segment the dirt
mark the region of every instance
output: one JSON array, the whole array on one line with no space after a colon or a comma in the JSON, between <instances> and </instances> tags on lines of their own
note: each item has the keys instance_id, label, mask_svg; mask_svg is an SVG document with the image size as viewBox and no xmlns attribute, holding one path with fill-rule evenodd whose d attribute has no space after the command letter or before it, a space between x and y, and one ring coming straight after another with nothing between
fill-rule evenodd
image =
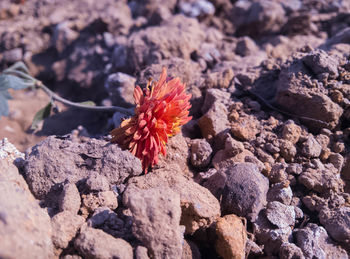
<instances>
[{"instance_id":1,"label":"dirt","mask_svg":"<svg viewBox=\"0 0 350 259\"><path fill-rule=\"evenodd\" d=\"M150 77L157 79L165 66L169 77L180 77L191 97L191 121L182 127L182 133L169 139L166 156L147 174L142 173L140 161L131 154L108 142L108 133L126 117L123 113L81 111L58 104L56 113L44 121L37 131L30 129L35 113L49 102L49 96L37 89L10 91L9 116L0 118L0 186L0 240L0 258L19 258L25 255L37 258L269 258L349 258L350 246L350 8L349 1L277 0L173 0L169 1L153 0L59 0L3 0L0 4L0 70L4 69L21 60L27 65L31 74L60 96L78 102L90 100L101 106L115 105L127 108L133 107L133 91L135 84L145 87Z\"/></svg>"}]
</instances>

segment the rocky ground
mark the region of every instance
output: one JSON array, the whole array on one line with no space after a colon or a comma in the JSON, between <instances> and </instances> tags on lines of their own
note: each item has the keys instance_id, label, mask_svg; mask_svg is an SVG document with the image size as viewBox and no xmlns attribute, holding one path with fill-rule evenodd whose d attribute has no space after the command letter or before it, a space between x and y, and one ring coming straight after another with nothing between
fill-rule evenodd
<instances>
[{"instance_id":1,"label":"rocky ground","mask_svg":"<svg viewBox=\"0 0 350 259\"><path fill-rule=\"evenodd\" d=\"M20 60L24 61L32 74L62 96L74 101L92 100L101 105L133 106L132 95L135 83L144 86L150 76L157 79L163 67L167 67L170 75L180 77L192 95L191 121L183 127L182 133L170 139L167 149L168 155L147 175L142 174L141 162L131 154L108 142L108 132L120 123L121 114L83 112L60 106L61 112L45 120L41 130L34 133L28 130L34 115L49 99L42 92L31 90L12 91L9 117L1 118L0 131L0 150L0 258L205 258L350 258L350 155L349 151L350 123L350 2L345 0L292 0L288 1L276 0L248 1L208 0L78 0L1 0L0 5L0 70Z\"/></svg>"}]
</instances>

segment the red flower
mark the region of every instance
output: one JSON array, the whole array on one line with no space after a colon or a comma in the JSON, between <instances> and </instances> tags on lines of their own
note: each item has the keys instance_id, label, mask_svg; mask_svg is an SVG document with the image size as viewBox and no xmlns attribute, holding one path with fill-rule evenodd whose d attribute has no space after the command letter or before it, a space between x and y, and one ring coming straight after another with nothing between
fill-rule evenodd
<instances>
[{"instance_id":1,"label":"red flower","mask_svg":"<svg viewBox=\"0 0 350 259\"><path fill-rule=\"evenodd\" d=\"M192 117L189 117L189 109L191 106L190 101L191 95L185 93L185 84L182 84L179 78L169 79L168 80L166 70L164 67L158 82L149 81L146 88L143 92L140 87L136 86L134 92L134 98L136 106L135 111L135 115L131 118L127 119L122 122L120 127L111 131L112 139L112 143L118 143L122 148L127 149L134 155L140 159L146 174L150 165L152 167L158 163L158 153L166 155L166 145L168 138L180 132L180 127L190 121Z\"/></svg>"}]
</instances>

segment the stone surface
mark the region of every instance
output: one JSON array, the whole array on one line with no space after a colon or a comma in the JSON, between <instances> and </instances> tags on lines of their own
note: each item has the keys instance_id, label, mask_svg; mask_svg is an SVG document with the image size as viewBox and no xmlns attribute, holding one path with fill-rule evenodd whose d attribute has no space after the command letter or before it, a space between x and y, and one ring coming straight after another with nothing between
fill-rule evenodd
<instances>
[{"instance_id":1,"label":"stone surface","mask_svg":"<svg viewBox=\"0 0 350 259\"><path fill-rule=\"evenodd\" d=\"M193 242L189 240L184 239L183 245L182 248L182 255L181 259L198 259L202 258L201 255L200 251L196 244Z\"/></svg>"},{"instance_id":2,"label":"stone surface","mask_svg":"<svg viewBox=\"0 0 350 259\"><path fill-rule=\"evenodd\" d=\"M288 243L286 242L281 245L279 253L279 257L282 259L294 259L298 258L299 259L303 259L305 258L302 251L299 247L292 243Z\"/></svg>"},{"instance_id":3,"label":"stone surface","mask_svg":"<svg viewBox=\"0 0 350 259\"><path fill-rule=\"evenodd\" d=\"M121 259L133 259L133 250L130 244L124 240L119 238L115 238L101 230L88 227L84 227L74 242L74 246L84 258L91 259L93 258L108 259L116 258Z\"/></svg>"},{"instance_id":4,"label":"stone surface","mask_svg":"<svg viewBox=\"0 0 350 259\"><path fill-rule=\"evenodd\" d=\"M325 229L310 222L306 227L297 230L296 235L296 244L300 247L303 252L306 259L311 259L316 257L319 258L338 258L336 259L344 258L348 258L346 251L339 247L334 244L334 243L329 237Z\"/></svg>"},{"instance_id":5,"label":"stone surface","mask_svg":"<svg viewBox=\"0 0 350 259\"><path fill-rule=\"evenodd\" d=\"M167 187L161 187L159 188L151 188L146 190L135 188L127 188L123 196L123 203L131 210L133 217L133 233L149 250L153 258L175 258L182 254L182 237L180 227L181 210L180 203L180 196Z\"/></svg>"},{"instance_id":6,"label":"stone surface","mask_svg":"<svg viewBox=\"0 0 350 259\"><path fill-rule=\"evenodd\" d=\"M260 173L255 165L251 163L238 163L227 168L223 168L222 170L227 176L226 184L223 190L221 204L224 215L233 213L239 216L246 217L253 222L266 202L266 197L269 186L269 182L267 178Z\"/></svg>"},{"instance_id":7,"label":"stone surface","mask_svg":"<svg viewBox=\"0 0 350 259\"><path fill-rule=\"evenodd\" d=\"M304 156L309 157L319 157L321 153L322 149L322 147L312 135L307 138L307 140L303 143L302 148L302 150L301 151Z\"/></svg>"},{"instance_id":8,"label":"stone surface","mask_svg":"<svg viewBox=\"0 0 350 259\"><path fill-rule=\"evenodd\" d=\"M77 214L80 208L81 202L81 198L78 190L75 184L71 183L66 183L63 187L62 193L60 194L58 204L59 202L59 210L62 211L70 211L74 214Z\"/></svg>"},{"instance_id":9,"label":"stone surface","mask_svg":"<svg viewBox=\"0 0 350 259\"><path fill-rule=\"evenodd\" d=\"M291 188L290 186L284 187L286 186L282 183L278 183L271 186L267 194L267 201L277 201L282 203L286 205L289 205L291 202L293 197L293 193Z\"/></svg>"},{"instance_id":10,"label":"stone surface","mask_svg":"<svg viewBox=\"0 0 350 259\"><path fill-rule=\"evenodd\" d=\"M133 94L135 86L136 80L137 79L125 73L117 72L119 73L111 74L109 75L105 83L105 88L107 91L114 105L126 107L131 107L134 105L134 101Z\"/></svg>"},{"instance_id":11,"label":"stone surface","mask_svg":"<svg viewBox=\"0 0 350 259\"><path fill-rule=\"evenodd\" d=\"M190 155L191 160L191 164L195 167L201 168L205 167L209 165L211 159L212 149L209 143L204 139L195 139L197 140L192 140L191 145L191 157Z\"/></svg>"},{"instance_id":12,"label":"stone surface","mask_svg":"<svg viewBox=\"0 0 350 259\"><path fill-rule=\"evenodd\" d=\"M319 217L321 223L325 228L331 237L335 240L346 245L346 247L350 248L350 207L341 207L333 210L325 209L321 210Z\"/></svg>"},{"instance_id":13,"label":"stone surface","mask_svg":"<svg viewBox=\"0 0 350 259\"><path fill-rule=\"evenodd\" d=\"M306 56L303 58L303 62L317 75L319 74L326 73L330 74L335 79L338 75L338 64L339 64L337 59L333 57L328 55L325 51L321 50L318 49L311 52Z\"/></svg>"},{"instance_id":14,"label":"stone surface","mask_svg":"<svg viewBox=\"0 0 350 259\"><path fill-rule=\"evenodd\" d=\"M218 200L205 188L181 175L181 172L169 171L163 169L159 169L150 174L130 179L127 188L135 188L133 187L144 189L155 188L161 186L167 186L180 196L180 202L182 211L180 224L186 227L185 234L192 234L200 228L206 228L212 224L220 215L220 205Z\"/></svg>"},{"instance_id":15,"label":"stone surface","mask_svg":"<svg viewBox=\"0 0 350 259\"><path fill-rule=\"evenodd\" d=\"M90 191L109 191L110 188L108 179L104 176L99 174L101 173L97 172L96 172L92 171L86 181L86 185Z\"/></svg>"},{"instance_id":16,"label":"stone surface","mask_svg":"<svg viewBox=\"0 0 350 259\"><path fill-rule=\"evenodd\" d=\"M119 184L124 182L129 176L142 174L142 170L140 161L127 151L123 151L116 145L101 140L91 139L81 143L73 141L68 138L62 138L51 136L33 147L27 155L25 163L25 171L26 179L31 190L36 197L42 199L46 196L50 189L62 183L68 178L70 182L75 183L85 178L92 171L99 171L99 173L107 178L110 184ZM65 163L60 162L65 160Z\"/></svg>"},{"instance_id":17,"label":"stone surface","mask_svg":"<svg viewBox=\"0 0 350 259\"><path fill-rule=\"evenodd\" d=\"M81 226L82 226L85 221L85 219L81 216L75 214L70 211L64 211L57 214L53 217L52 216L51 223L53 232L52 239L53 243L57 249L58 248L65 249L68 245L69 242L76 236L77 232Z\"/></svg>"},{"instance_id":18,"label":"stone surface","mask_svg":"<svg viewBox=\"0 0 350 259\"><path fill-rule=\"evenodd\" d=\"M101 207L108 207L113 210L117 208L118 206L118 200L116 194L112 191L106 191L102 192L85 194L82 195L82 205L90 212L94 211L96 208Z\"/></svg>"},{"instance_id":19,"label":"stone surface","mask_svg":"<svg viewBox=\"0 0 350 259\"><path fill-rule=\"evenodd\" d=\"M201 130L203 136L207 139L211 139L220 133L228 129L228 126L229 122L227 118L227 109L222 103L218 102L214 102L214 103L208 111L198 120L198 124Z\"/></svg>"},{"instance_id":20,"label":"stone surface","mask_svg":"<svg viewBox=\"0 0 350 259\"><path fill-rule=\"evenodd\" d=\"M1 238L0 247L0 258L22 258L24 254L28 258L53 258L53 247L51 239L52 231L49 217L46 211L39 206L37 201L30 192L26 183L14 165L5 159L0 159L0 234Z\"/></svg>"},{"instance_id":21,"label":"stone surface","mask_svg":"<svg viewBox=\"0 0 350 259\"><path fill-rule=\"evenodd\" d=\"M283 139L287 140L295 144L297 143L299 139L301 134L301 130L300 126L296 125L292 120L289 120L283 125L281 134Z\"/></svg>"},{"instance_id":22,"label":"stone surface","mask_svg":"<svg viewBox=\"0 0 350 259\"><path fill-rule=\"evenodd\" d=\"M277 201L272 201L274 202L269 202L267 205L266 212L266 216L267 218L271 223L279 228L284 228L289 226L293 226L295 221L295 214L294 207L285 205Z\"/></svg>"},{"instance_id":23,"label":"stone surface","mask_svg":"<svg viewBox=\"0 0 350 259\"><path fill-rule=\"evenodd\" d=\"M247 237L246 228L243 224L242 219L233 214L229 214L221 218L219 218L216 224L216 233L218 237L215 246L217 253L225 259L236 259L234 258L240 259L245 257L245 250Z\"/></svg>"}]
</instances>

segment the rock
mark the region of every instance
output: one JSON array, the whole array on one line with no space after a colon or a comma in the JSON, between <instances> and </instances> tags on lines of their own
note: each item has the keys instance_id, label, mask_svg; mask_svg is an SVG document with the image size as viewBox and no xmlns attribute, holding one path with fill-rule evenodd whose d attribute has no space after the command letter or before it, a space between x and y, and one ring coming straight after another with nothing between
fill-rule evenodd
<instances>
[{"instance_id":1,"label":"rock","mask_svg":"<svg viewBox=\"0 0 350 259\"><path fill-rule=\"evenodd\" d=\"M109 183L107 178L104 176L99 174L99 172L96 172L92 171L86 181L86 185L89 191L109 191L110 189Z\"/></svg>"},{"instance_id":2,"label":"rock","mask_svg":"<svg viewBox=\"0 0 350 259\"><path fill-rule=\"evenodd\" d=\"M83 194L82 197L82 203L85 208L90 212L94 211L96 208L101 207L107 207L113 210L117 208L118 206L118 202L116 194L112 191L104 191L102 192L95 193Z\"/></svg>"},{"instance_id":3,"label":"rock","mask_svg":"<svg viewBox=\"0 0 350 259\"><path fill-rule=\"evenodd\" d=\"M211 159L212 149L209 143L204 139L196 139L191 141L191 164L195 167L201 168L205 167L209 165Z\"/></svg>"},{"instance_id":4,"label":"rock","mask_svg":"<svg viewBox=\"0 0 350 259\"><path fill-rule=\"evenodd\" d=\"M37 198L42 199L47 195L51 188L56 187L67 179L71 182L75 183L85 178L92 171L98 171L100 174L108 179L110 185L123 183L128 178L135 175L140 175L142 171L140 160L127 151L123 151L116 145L101 140L89 139L86 142L78 143L68 138L59 138L54 136L50 136L39 144L33 147L27 155L24 168L26 179L31 190ZM60 162L65 160L65 163Z\"/></svg>"},{"instance_id":5,"label":"rock","mask_svg":"<svg viewBox=\"0 0 350 259\"><path fill-rule=\"evenodd\" d=\"M174 192L168 187L152 188L144 190L136 188L130 188L128 187L123 196L123 203L131 210L133 217L133 233L149 250L153 258L175 258L181 254L182 254L182 237L180 227L180 219L181 215L180 198L178 194Z\"/></svg>"},{"instance_id":6,"label":"rock","mask_svg":"<svg viewBox=\"0 0 350 259\"><path fill-rule=\"evenodd\" d=\"M293 226L295 221L295 214L294 207L285 205L284 204L277 201L272 201L274 202L269 202L267 205L266 212L266 216L267 218L271 223L279 228L284 228L289 226Z\"/></svg>"},{"instance_id":7,"label":"rock","mask_svg":"<svg viewBox=\"0 0 350 259\"><path fill-rule=\"evenodd\" d=\"M337 191L342 190L344 184L340 178L337 173L337 171L333 166L333 169L331 168L325 170L319 169L318 170L309 168L305 171L298 177L298 181L310 190L313 190L317 192L321 193L327 190L333 190L337 192Z\"/></svg>"},{"instance_id":8,"label":"rock","mask_svg":"<svg viewBox=\"0 0 350 259\"><path fill-rule=\"evenodd\" d=\"M180 224L186 227L185 234L192 234L200 228L204 229L209 227L220 215L220 208L219 201L207 189L192 181L187 179L178 172L177 171L160 169L152 173L144 176L131 178L128 183L128 188L133 188L135 187L143 189L155 188L161 186L168 186L176 193L180 194L180 199L182 212Z\"/></svg>"},{"instance_id":9,"label":"rock","mask_svg":"<svg viewBox=\"0 0 350 259\"><path fill-rule=\"evenodd\" d=\"M51 220L52 230L53 230L52 241L56 248L60 248L63 249L67 248L69 242L76 236L77 232L81 226L82 226L85 221L85 219L81 216L75 214L70 211L64 211L55 215Z\"/></svg>"},{"instance_id":10,"label":"rock","mask_svg":"<svg viewBox=\"0 0 350 259\"><path fill-rule=\"evenodd\" d=\"M135 259L149 259L148 252L147 248L142 246L137 246L134 252Z\"/></svg>"},{"instance_id":11,"label":"rock","mask_svg":"<svg viewBox=\"0 0 350 259\"><path fill-rule=\"evenodd\" d=\"M110 74L107 79L105 83L105 88L107 91L111 99L113 104L116 105L126 107L131 107L135 105L133 96L136 80L137 79L125 73L117 72L119 73Z\"/></svg>"},{"instance_id":12,"label":"rock","mask_svg":"<svg viewBox=\"0 0 350 259\"><path fill-rule=\"evenodd\" d=\"M182 15L176 15L160 26L147 27L146 29L134 32L128 39L128 48L127 52L129 65L132 68L140 68L155 63L159 63L160 59L165 59L173 57L178 57L189 60L192 52L198 49L205 35L198 22L196 19L188 18ZM159 37L159 35L167 35L167 37ZM167 33L171 30L171 34Z\"/></svg>"},{"instance_id":13,"label":"rock","mask_svg":"<svg viewBox=\"0 0 350 259\"><path fill-rule=\"evenodd\" d=\"M280 3L268 0L256 2L251 2L239 1L235 3L232 13L230 16L230 18L236 28L236 34L240 36L249 35L252 37L257 37L279 31L284 23L286 19L285 12L282 7Z\"/></svg>"},{"instance_id":14,"label":"rock","mask_svg":"<svg viewBox=\"0 0 350 259\"><path fill-rule=\"evenodd\" d=\"M235 52L239 55L244 56L248 56L254 53L254 52L258 51L258 47L254 41L249 37L246 36L239 39L238 40Z\"/></svg>"},{"instance_id":15,"label":"rock","mask_svg":"<svg viewBox=\"0 0 350 259\"><path fill-rule=\"evenodd\" d=\"M338 242L346 244L346 248L350 248L350 207L341 207L333 210L325 209L321 210L319 217L321 223L325 228L331 237Z\"/></svg>"},{"instance_id":16,"label":"rock","mask_svg":"<svg viewBox=\"0 0 350 259\"><path fill-rule=\"evenodd\" d=\"M280 250L281 245L286 242L292 242L292 228L289 226L282 228L277 228L267 219L266 215L266 211L264 208L259 214L256 220L253 224L253 229L258 244L264 245L265 253L270 254L278 254Z\"/></svg>"},{"instance_id":17,"label":"rock","mask_svg":"<svg viewBox=\"0 0 350 259\"><path fill-rule=\"evenodd\" d=\"M310 135L304 143L303 143L301 152L302 152L303 155L310 158L311 157L319 157L321 153L322 149L322 147L312 135Z\"/></svg>"},{"instance_id":18,"label":"rock","mask_svg":"<svg viewBox=\"0 0 350 259\"><path fill-rule=\"evenodd\" d=\"M231 98L230 93L223 91L219 89L211 88L212 89L207 89L203 105L201 109L202 113L204 114L208 112L216 102L226 105L229 103L230 99Z\"/></svg>"},{"instance_id":19,"label":"rock","mask_svg":"<svg viewBox=\"0 0 350 259\"><path fill-rule=\"evenodd\" d=\"M87 221L87 225L90 227L96 228L100 226L106 222L109 218L111 214L115 214L110 208L106 207L99 207L95 209L92 215Z\"/></svg>"},{"instance_id":20,"label":"rock","mask_svg":"<svg viewBox=\"0 0 350 259\"><path fill-rule=\"evenodd\" d=\"M282 183L286 181L288 177L286 171L286 164L282 163L275 163L272 167L270 172L268 176L269 180L273 183Z\"/></svg>"},{"instance_id":21,"label":"rock","mask_svg":"<svg viewBox=\"0 0 350 259\"><path fill-rule=\"evenodd\" d=\"M79 33L71 29L72 25L68 22L63 22L58 24L57 24L55 28L53 33L52 42L58 52L61 53L67 48L69 44L70 44L79 37Z\"/></svg>"},{"instance_id":22,"label":"rock","mask_svg":"<svg viewBox=\"0 0 350 259\"><path fill-rule=\"evenodd\" d=\"M256 136L259 132L259 123L255 119L246 117L244 118L239 118L236 122L232 123L231 130L232 135L242 141L249 141L255 139Z\"/></svg>"},{"instance_id":23,"label":"rock","mask_svg":"<svg viewBox=\"0 0 350 259\"><path fill-rule=\"evenodd\" d=\"M0 155L6 152L7 156L0 159L0 226L0 234L1 238L0 247L0 258L22 258L24 254L27 258L53 258L53 247L51 239L52 231L49 217L46 211L39 206L37 201L30 192L28 187L22 176L19 173L16 167L11 162L6 160L15 155L15 152L7 153L3 146L0 150ZM14 146L7 144L6 147Z\"/></svg>"},{"instance_id":24,"label":"rock","mask_svg":"<svg viewBox=\"0 0 350 259\"><path fill-rule=\"evenodd\" d=\"M78 190L75 184L71 183L68 183L63 186L63 189L58 201L59 205L59 210L62 211L69 211L76 215L80 209L81 201L80 195Z\"/></svg>"},{"instance_id":25,"label":"rock","mask_svg":"<svg viewBox=\"0 0 350 259\"><path fill-rule=\"evenodd\" d=\"M293 161L295 156L296 156L297 152L297 150L293 143L289 141L280 139L282 140L279 141L279 147L281 156L288 162Z\"/></svg>"},{"instance_id":26,"label":"rock","mask_svg":"<svg viewBox=\"0 0 350 259\"><path fill-rule=\"evenodd\" d=\"M21 48L15 48L15 49L4 51L2 55L2 61L6 63L14 63L18 61L22 60L23 56L23 52Z\"/></svg>"},{"instance_id":27,"label":"rock","mask_svg":"<svg viewBox=\"0 0 350 259\"><path fill-rule=\"evenodd\" d=\"M184 239L182 251L182 255L181 259L198 259L202 258L199 249L195 243L189 240Z\"/></svg>"},{"instance_id":28,"label":"rock","mask_svg":"<svg viewBox=\"0 0 350 259\"><path fill-rule=\"evenodd\" d=\"M294 144L296 144L299 140L301 133L301 127L295 124L292 120L289 120L283 125L282 130L282 138L291 142Z\"/></svg>"},{"instance_id":29,"label":"rock","mask_svg":"<svg viewBox=\"0 0 350 259\"><path fill-rule=\"evenodd\" d=\"M226 174L222 171L217 171L209 177L208 178L203 184L203 187L207 188L219 201L223 190L224 189L227 178Z\"/></svg>"},{"instance_id":30,"label":"rock","mask_svg":"<svg viewBox=\"0 0 350 259\"><path fill-rule=\"evenodd\" d=\"M288 243L286 242L281 245L279 253L279 257L282 259L294 259L298 258L299 259L303 259L305 258L302 251L299 247L292 243Z\"/></svg>"},{"instance_id":31,"label":"rock","mask_svg":"<svg viewBox=\"0 0 350 259\"><path fill-rule=\"evenodd\" d=\"M312 223L308 223L306 227L296 230L296 242L303 252L306 259L319 258L334 258L338 259L343 258L348 258L346 251L339 247L334 244L334 243L329 237L325 229Z\"/></svg>"},{"instance_id":32,"label":"rock","mask_svg":"<svg viewBox=\"0 0 350 259\"><path fill-rule=\"evenodd\" d=\"M218 219L216 226L216 233L218 237L215 246L217 253L225 259L235 259L235 258L239 259L245 257L245 250L247 237L246 226L242 223L242 219L233 214L230 214Z\"/></svg>"},{"instance_id":33,"label":"rock","mask_svg":"<svg viewBox=\"0 0 350 259\"><path fill-rule=\"evenodd\" d=\"M337 59L333 57L328 55L325 51L318 49L311 52L303 58L303 62L317 75L325 73L329 73L332 78L337 78L338 76L338 67L339 63Z\"/></svg>"},{"instance_id":34,"label":"rock","mask_svg":"<svg viewBox=\"0 0 350 259\"><path fill-rule=\"evenodd\" d=\"M0 140L0 160L5 160L9 162L14 162L23 160L25 156L24 155L24 154L17 150L17 149L14 145L9 142L7 138L2 138L4 139Z\"/></svg>"},{"instance_id":35,"label":"rock","mask_svg":"<svg viewBox=\"0 0 350 259\"><path fill-rule=\"evenodd\" d=\"M318 131L323 128L333 129L338 123L339 119L343 112L343 109L337 104L332 101L324 92L318 83L313 87L311 80L305 82L306 78L310 77L308 70L304 65L301 57L300 59L295 59L290 65L283 67L279 75L279 77L276 83L277 85L276 94L274 98L277 105L290 112L296 115L310 118L314 120L302 120L304 124L314 131Z\"/></svg>"},{"instance_id":36,"label":"rock","mask_svg":"<svg viewBox=\"0 0 350 259\"><path fill-rule=\"evenodd\" d=\"M341 171L344 163L344 157L341 155L337 153L331 153L328 158L330 163L334 165L334 166L338 171L339 172Z\"/></svg>"},{"instance_id":37,"label":"rock","mask_svg":"<svg viewBox=\"0 0 350 259\"><path fill-rule=\"evenodd\" d=\"M291 186L286 186L282 183L278 183L273 185L269 188L267 195L267 201L271 202L273 201L277 201L282 203L286 205L290 205L291 202L293 197L293 193L291 188L289 187Z\"/></svg>"},{"instance_id":38,"label":"rock","mask_svg":"<svg viewBox=\"0 0 350 259\"><path fill-rule=\"evenodd\" d=\"M91 259L95 258L106 259L118 258L121 259L133 259L133 250L130 244L123 240L119 238L115 238L101 230L87 227L82 230L78 237L75 239L74 246L84 258Z\"/></svg>"},{"instance_id":39,"label":"rock","mask_svg":"<svg viewBox=\"0 0 350 259\"><path fill-rule=\"evenodd\" d=\"M197 121L203 136L207 139L211 139L220 133L228 129L229 122L227 118L227 116L228 112L226 107L221 103L217 102L215 102L208 111Z\"/></svg>"},{"instance_id":40,"label":"rock","mask_svg":"<svg viewBox=\"0 0 350 259\"><path fill-rule=\"evenodd\" d=\"M250 163L238 163L229 167L221 169L227 176L226 183L222 195L221 205L224 214L229 214L233 213L239 216L245 217L254 222L254 221L266 202L266 197L269 186L268 179L262 175L254 164Z\"/></svg>"},{"instance_id":41,"label":"rock","mask_svg":"<svg viewBox=\"0 0 350 259\"><path fill-rule=\"evenodd\" d=\"M182 134L178 134L168 139L168 142L166 146L167 151L167 155L164 157L165 156L160 156L158 167L168 171L170 170L174 172L177 172L186 173L189 171L188 166L188 162L190 154L188 145L185 138Z\"/></svg>"},{"instance_id":42,"label":"rock","mask_svg":"<svg viewBox=\"0 0 350 259\"><path fill-rule=\"evenodd\" d=\"M195 0L193 1L180 1L179 8L181 13L185 14L186 16L193 17L202 17L210 15L213 15L215 12L215 8L213 4L209 1L205 0Z\"/></svg>"},{"instance_id":43,"label":"rock","mask_svg":"<svg viewBox=\"0 0 350 259\"><path fill-rule=\"evenodd\" d=\"M233 157L243 152L244 151L244 147L243 143L234 139L229 135L226 139L225 142L225 146L224 148L225 152L226 152Z\"/></svg>"}]
</instances>

